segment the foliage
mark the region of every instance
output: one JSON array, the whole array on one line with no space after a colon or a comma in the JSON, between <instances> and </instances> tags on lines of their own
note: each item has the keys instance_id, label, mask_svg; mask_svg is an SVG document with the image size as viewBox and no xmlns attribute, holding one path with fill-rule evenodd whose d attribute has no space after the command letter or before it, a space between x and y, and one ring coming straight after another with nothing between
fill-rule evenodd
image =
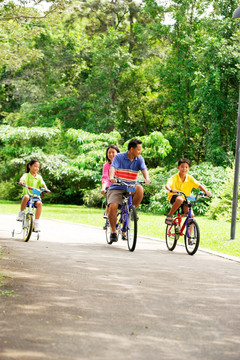
<instances>
[{"instance_id":1,"label":"foliage","mask_svg":"<svg viewBox=\"0 0 240 360\"><path fill-rule=\"evenodd\" d=\"M146 135L138 138L143 141L142 142L142 147L143 149L142 154L145 159L147 164L149 168L158 166L163 159L165 158L172 148L171 147L168 140L165 138L161 132L156 132L156 131Z\"/></svg>"},{"instance_id":2,"label":"foliage","mask_svg":"<svg viewBox=\"0 0 240 360\"><path fill-rule=\"evenodd\" d=\"M105 202L105 198L101 193L101 188L99 187L96 188L91 190L85 190L84 193L83 199L84 205L88 206L89 207L102 207Z\"/></svg>"},{"instance_id":3,"label":"foliage","mask_svg":"<svg viewBox=\"0 0 240 360\"><path fill-rule=\"evenodd\" d=\"M232 169L227 169L227 177L224 183L220 188L217 197L215 197L210 205L208 212L209 217L220 221L229 221L231 220L232 210L233 188L234 180L234 173ZM240 192L239 193L238 197L237 220L239 220L240 218ZM240 190L240 186L239 185L239 190Z\"/></svg>"},{"instance_id":4,"label":"foliage","mask_svg":"<svg viewBox=\"0 0 240 360\"><path fill-rule=\"evenodd\" d=\"M74 1L48 0L46 10L38 6L43 1L33 0L27 7L25 1L0 1L0 31L1 35L0 72L0 178L9 190L4 190L1 196L16 197L9 184L10 178L15 182L21 174L27 160L36 155L42 162L42 172L53 192L49 201L82 203L85 191L94 191L101 179L101 171L105 158L105 150L109 143L116 143L125 151L129 138L140 137L143 142L143 155L152 175L159 182L146 187L143 206L150 204L150 209L163 212L167 209L164 190L159 191L159 184L163 185L177 158L188 157L197 165L207 161L215 166L231 166L234 161L239 75L239 29L232 19L232 13L238 5L237 1L174 0L160 3L155 0ZM217 194L216 182L209 173L210 165L203 165L202 170L198 169L196 176ZM206 212L207 206L201 205L199 211ZM166 15L171 18L171 24L165 22ZM157 172L160 165L163 172L162 177ZM216 167L211 170L218 177Z\"/></svg>"}]
</instances>

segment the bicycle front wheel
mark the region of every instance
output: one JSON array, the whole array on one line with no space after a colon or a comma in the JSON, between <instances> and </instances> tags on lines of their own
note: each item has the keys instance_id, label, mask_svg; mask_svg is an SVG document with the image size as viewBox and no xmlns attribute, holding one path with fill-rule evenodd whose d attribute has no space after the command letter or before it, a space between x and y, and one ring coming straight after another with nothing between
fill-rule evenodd
<instances>
[{"instance_id":1,"label":"bicycle front wheel","mask_svg":"<svg viewBox=\"0 0 240 360\"><path fill-rule=\"evenodd\" d=\"M105 231L107 244L108 243L110 246L112 243L111 239L110 241L111 229L108 219L106 221L105 227L106 227Z\"/></svg>"},{"instance_id":2,"label":"bicycle front wheel","mask_svg":"<svg viewBox=\"0 0 240 360\"><path fill-rule=\"evenodd\" d=\"M23 220L23 239L25 242L29 241L30 238L33 230L33 215L28 213L29 214L26 214Z\"/></svg>"},{"instance_id":3,"label":"bicycle front wheel","mask_svg":"<svg viewBox=\"0 0 240 360\"><path fill-rule=\"evenodd\" d=\"M188 224L188 235L187 232L187 228L184 235L185 246L186 250L189 255L194 255L196 252L199 246L200 238L200 232L199 227L196 221L194 220L190 220Z\"/></svg>"},{"instance_id":4,"label":"bicycle front wheel","mask_svg":"<svg viewBox=\"0 0 240 360\"><path fill-rule=\"evenodd\" d=\"M174 224L170 225L167 225L166 230L166 244L169 251L173 251L175 249L177 242L177 238L175 232L175 228Z\"/></svg>"},{"instance_id":5,"label":"bicycle front wheel","mask_svg":"<svg viewBox=\"0 0 240 360\"><path fill-rule=\"evenodd\" d=\"M131 206L129 211L128 218L127 237L128 247L129 251L134 251L136 246L137 238L137 217L136 210L134 206Z\"/></svg>"}]
</instances>

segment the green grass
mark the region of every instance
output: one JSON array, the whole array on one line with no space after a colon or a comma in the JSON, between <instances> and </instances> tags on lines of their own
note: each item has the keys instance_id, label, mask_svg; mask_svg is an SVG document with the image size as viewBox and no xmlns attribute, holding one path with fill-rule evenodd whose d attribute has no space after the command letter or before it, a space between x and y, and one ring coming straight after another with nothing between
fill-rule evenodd
<instances>
[{"instance_id":1,"label":"green grass","mask_svg":"<svg viewBox=\"0 0 240 360\"><path fill-rule=\"evenodd\" d=\"M236 240L230 241L230 222L219 222L205 218L207 217L196 217L199 225L201 234L200 247L229 255L240 257L240 224L237 224L236 231ZM104 223L103 216L103 210L81 206L71 205L49 205L44 204L42 216L46 218L63 220L72 222L92 225L102 227ZM151 214L138 212L140 218L139 223L139 234L158 238L165 239L165 231L164 216L155 215ZM18 214L19 209L19 204L14 202L6 201L0 201L0 213Z\"/></svg>"}]
</instances>

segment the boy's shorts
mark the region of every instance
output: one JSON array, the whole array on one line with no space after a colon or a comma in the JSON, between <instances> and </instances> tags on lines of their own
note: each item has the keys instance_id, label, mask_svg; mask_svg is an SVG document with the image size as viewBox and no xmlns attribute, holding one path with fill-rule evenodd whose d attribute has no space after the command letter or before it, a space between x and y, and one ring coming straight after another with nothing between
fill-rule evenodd
<instances>
[{"instance_id":1,"label":"boy's shorts","mask_svg":"<svg viewBox=\"0 0 240 360\"><path fill-rule=\"evenodd\" d=\"M107 204L110 205L112 203L116 203L120 205L122 204L123 192L124 194L125 190L117 189L113 189L115 190L108 190L107 193Z\"/></svg>"},{"instance_id":2,"label":"boy's shorts","mask_svg":"<svg viewBox=\"0 0 240 360\"><path fill-rule=\"evenodd\" d=\"M173 195L170 201L171 204L173 205L173 204L176 200L176 198L180 195ZM183 212L183 206L186 205L187 207L187 201L186 203L185 199L180 207L182 210Z\"/></svg>"}]
</instances>

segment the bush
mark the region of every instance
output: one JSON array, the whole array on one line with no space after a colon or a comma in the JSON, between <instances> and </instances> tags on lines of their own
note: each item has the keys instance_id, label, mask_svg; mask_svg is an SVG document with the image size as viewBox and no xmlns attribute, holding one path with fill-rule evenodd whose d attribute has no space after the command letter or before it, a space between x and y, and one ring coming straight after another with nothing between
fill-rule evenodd
<instances>
[{"instance_id":1,"label":"bush","mask_svg":"<svg viewBox=\"0 0 240 360\"><path fill-rule=\"evenodd\" d=\"M18 184L13 182L15 181L1 181L0 186L0 199L15 201L21 199L22 188L19 188L21 187L16 185Z\"/></svg>"},{"instance_id":2,"label":"bush","mask_svg":"<svg viewBox=\"0 0 240 360\"><path fill-rule=\"evenodd\" d=\"M101 188L100 187L90 190L85 190L84 193L83 199L84 205L88 206L89 207L103 207L103 204L105 204L105 197L100 193L101 189Z\"/></svg>"},{"instance_id":3,"label":"bush","mask_svg":"<svg viewBox=\"0 0 240 360\"><path fill-rule=\"evenodd\" d=\"M220 189L219 191L219 195L213 199L212 203L211 203L207 214L210 218L218 220L230 221L231 220L232 210L233 190L234 178L234 171L231 169L227 169L226 173L227 177L226 181L224 183ZM237 220L239 220L240 218L240 190L239 192L238 199Z\"/></svg>"}]
</instances>

